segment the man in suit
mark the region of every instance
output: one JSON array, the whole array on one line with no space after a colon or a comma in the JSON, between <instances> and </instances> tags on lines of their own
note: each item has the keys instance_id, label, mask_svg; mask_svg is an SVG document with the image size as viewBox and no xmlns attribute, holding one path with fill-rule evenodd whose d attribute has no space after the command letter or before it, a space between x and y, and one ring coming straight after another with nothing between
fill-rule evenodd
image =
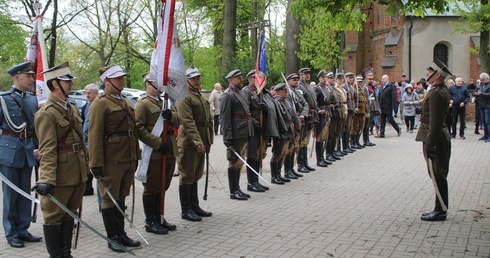
<instances>
[{"instance_id":1,"label":"man in suit","mask_svg":"<svg viewBox=\"0 0 490 258\"><path fill-rule=\"evenodd\" d=\"M92 83L85 86L84 93L88 101L85 104L82 108L81 113L81 118L83 119L83 123L82 127L85 146L87 149L88 145L88 135L89 115L89 111L90 105L95 99L98 95L99 89L97 85ZM94 190L92 182L93 182L93 177L89 172L88 178L86 182L86 186L84 196L89 196L94 194ZM101 199L99 194L97 195L99 204L100 207Z\"/></svg>"},{"instance_id":2,"label":"man in suit","mask_svg":"<svg viewBox=\"0 0 490 258\"><path fill-rule=\"evenodd\" d=\"M385 138L385 133L386 119L390 123L397 132L397 135L400 136L401 134L401 130L398 125L395 121L393 117L394 112L396 105L396 100L397 94L395 85L389 81L389 76L385 74L382 77L382 85L379 94L379 100L381 111L381 117L380 115L381 122L380 129L380 133L379 138Z\"/></svg>"},{"instance_id":3,"label":"man in suit","mask_svg":"<svg viewBox=\"0 0 490 258\"><path fill-rule=\"evenodd\" d=\"M484 129L484 136L478 140L483 140L486 142L490 142L490 99L490 78L488 73L480 73L480 79L481 83L480 90L475 93L475 96L477 96L480 110L482 124Z\"/></svg>"},{"instance_id":4,"label":"man in suit","mask_svg":"<svg viewBox=\"0 0 490 258\"><path fill-rule=\"evenodd\" d=\"M433 211L427 212L422 214L421 219L425 221L441 221L445 220L447 216L448 198L448 188L447 177L449 170L449 166L451 151L451 143L450 136L445 121L449 111L450 95L447 85L445 85L445 78L451 74L445 65L436 58L433 64L427 68L427 82L433 87L428 93L423 103L420 121L421 123L415 140L423 142L423 151L429 172L429 176L434 183L436 195L435 202L435 207Z\"/></svg>"},{"instance_id":5,"label":"man in suit","mask_svg":"<svg viewBox=\"0 0 490 258\"><path fill-rule=\"evenodd\" d=\"M43 196L48 194L52 195L71 211L76 214L82 203L88 171L86 150L83 142L82 129L82 119L75 104L69 102L68 95L76 77L72 75L67 61L44 72L46 83L51 92L47 101L35 115L35 124L36 132L40 137L39 151L41 156L39 180L34 188L41 196L41 207L44 222L43 229L47 251L51 257L71 257L71 247L74 219L49 199Z\"/></svg>"},{"instance_id":6,"label":"man in suit","mask_svg":"<svg viewBox=\"0 0 490 258\"><path fill-rule=\"evenodd\" d=\"M33 94L28 92L35 80L29 61L9 68L8 72L12 77L13 81L13 85L9 91L0 93L0 97L6 103L0 110L0 128L2 132L0 136L0 170L3 176L22 190L28 193L30 193L32 168L37 165L37 161L39 158L38 147L38 141L34 129L34 114L38 109L38 103L36 98ZM24 248L24 242L39 242L42 237L35 237L28 232L31 220L31 201L22 196L4 183L2 183L3 195L3 227L5 231L5 235L10 246L17 248Z\"/></svg>"}]
</instances>

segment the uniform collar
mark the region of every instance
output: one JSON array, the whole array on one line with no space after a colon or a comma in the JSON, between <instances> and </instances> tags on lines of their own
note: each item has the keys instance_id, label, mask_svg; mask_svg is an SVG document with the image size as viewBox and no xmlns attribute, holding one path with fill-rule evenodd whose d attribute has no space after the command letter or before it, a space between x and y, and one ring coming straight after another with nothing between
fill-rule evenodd
<instances>
[{"instance_id":1,"label":"uniform collar","mask_svg":"<svg viewBox=\"0 0 490 258\"><path fill-rule=\"evenodd\" d=\"M51 100L56 104L63 108L63 109L67 110L69 105L68 106L69 99L67 98L64 100L61 99L55 96L51 96Z\"/></svg>"},{"instance_id":2,"label":"uniform collar","mask_svg":"<svg viewBox=\"0 0 490 258\"><path fill-rule=\"evenodd\" d=\"M13 93L16 94L21 97L24 98L26 93L25 91L22 91L14 87L13 88Z\"/></svg>"}]
</instances>

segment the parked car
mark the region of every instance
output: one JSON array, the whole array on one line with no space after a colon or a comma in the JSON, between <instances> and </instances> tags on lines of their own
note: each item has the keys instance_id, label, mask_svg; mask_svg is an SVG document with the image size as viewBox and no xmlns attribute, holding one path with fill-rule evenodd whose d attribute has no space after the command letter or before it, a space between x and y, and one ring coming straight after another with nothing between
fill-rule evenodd
<instances>
[{"instance_id":1,"label":"parked car","mask_svg":"<svg viewBox=\"0 0 490 258\"><path fill-rule=\"evenodd\" d=\"M129 99L135 100L134 101L134 102L136 101L143 96L146 92L142 90L129 88L124 88L121 93L121 94Z\"/></svg>"}]
</instances>

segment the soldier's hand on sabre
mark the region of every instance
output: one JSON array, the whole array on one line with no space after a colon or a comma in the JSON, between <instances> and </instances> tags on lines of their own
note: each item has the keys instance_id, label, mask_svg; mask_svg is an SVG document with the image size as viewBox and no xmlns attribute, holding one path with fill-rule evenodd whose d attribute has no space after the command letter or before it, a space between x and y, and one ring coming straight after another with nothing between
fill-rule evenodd
<instances>
[{"instance_id":1,"label":"soldier's hand on sabre","mask_svg":"<svg viewBox=\"0 0 490 258\"><path fill-rule=\"evenodd\" d=\"M170 109L166 109L164 110L163 110L161 114L164 119L167 120L171 120L172 118L172 113Z\"/></svg>"},{"instance_id":2,"label":"soldier's hand on sabre","mask_svg":"<svg viewBox=\"0 0 490 258\"><path fill-rule=\"evenodd\" d=\"M103 177L103 168L101 167L95 167L90 169L91 172L94 177L95 178L99 179Z\"/></svg>"},{"instance_id":3,"label":"soldier's hand on sabre","mask_svg":"<svg viewBox=\"0 0 490 258\"><path fill-rule=\"evenodd\" d=\"M54 194L54 186L50 184L40 183L38 184L37 184L31 188L31 191L35 191L39 194L43 196L45 196L49 194Z\"/></svg>"},{"instance_id":4,"label":"soldier's hand on sabre","mask_svg":"<svg viewBox=\"0 0 490 258\"><path fill-rule=\"evenodd\" d=\"M166 154L168 151L169 147L167 143L162 141L161 145L160 143L159 151L163 153L164 154Z\"/></svg>"},{"instance_id":5,"label":"soldier's hand on sabre","mask_svg":"<svg viewBox=\"0 0 490 258\"><path fill-rule=\"evenodd\" d=\"M427 157L432 160L433 160L436 154L436 149L434 148L427 148L425 149Z\"/></svg>"},{"instance_id":6,"label":"soldier's hand on sabre","mask_svg":"<svg viewBox=\"0 0 490 258\"><path fill-rule=\"evenodd\" d=\"M232 141L230 140L223 140L224 145L227 147L227 148L232 146Z\"/></svg>"},{"instance_id":7,"label":"soldier's hand on sabre","mask_svg":"<svg viewBox=\"0 0 490 258\"><path fill-rule=\"evenodd\" d=\"M197 148L198 153L202 153L205 152L206 149L204 145L202 144L200 145L198 145Z\"/></svg>"}]
</instances>

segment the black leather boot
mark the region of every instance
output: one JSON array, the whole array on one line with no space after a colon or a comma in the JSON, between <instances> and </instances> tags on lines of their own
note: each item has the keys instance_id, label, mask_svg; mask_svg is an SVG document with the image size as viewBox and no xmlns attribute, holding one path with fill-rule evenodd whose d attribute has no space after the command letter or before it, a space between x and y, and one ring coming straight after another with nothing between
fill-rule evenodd
<instances>
[{"instance_id":1,"label":"black leather boot","mask_svg":"<svg viewBox=\"0 0 490 258\"><path fill-rule=\"evenodd\" d=\"M315 142L315 147L317 159L317 166L322 167L326 167L329 165L325 163L323 157L323 142L317 142L319 141Z\"/></svg>"},{"instance_id":2,"label":"black leather boot","mask_svg":"<svg viewBox=\"0 0 490 258\"><path fill-rule=\"evenodd\" d=\"M45 243L48 253L50 257L57 258L63 257L62 247L61 243L61 225L43 225L43 227Z\"/></svg>"},{"instance_id":3,"label":"black leather boot","mask_svg":"<svg viewBox=\"0 0 490 258\"><path fill-rule=\"evenodd\" d=\"M270 162L271 176L271 183L275 184L284 185L285 183L277 176L278 172L278 163Z\"/></svg>"},{"instance_id":4,"label":"black leather boot","mask_svg":"<svg viewBox=\"0 0 490 258\"><path fill-rule=\"evenodd\" d=\"M255 182L257 186L258 184L258 186L266 191L269 190L269 187L266 186L261 184L259 181L259 179L258 175L255 175ZM262 162L260 159L260 161L256 160L254 163L254 169L258 172L260 173L261 166Z\"/></svg>"},{"instance_id":5,"label":"black leather boot","mask_svg":"<svg viewBox=\"0 0 490 258\"><path fill-rule=\"evenodd\" d=\"M363 131L363 138L364 146L369 146L367 147L375 146L375 144L371 143L369 138L369 134L368 130L369 130L366 126Z\"/></svg>"},{"instance_id":6,"label":"black leather boot","mask_svg":"<svg viewBox=\"0 0 490 258\"><path fill-rule=\"evenodd\" d=\"M61 239L62 257L65 258L72 258L71 254L72 240L74 225L74 221L75 220L71 219L69 220L63 221L61 225Z\"/></svg>"},{"instance_id":7,"label":"black leather boot","mask_svg":"<svg viewBox=\"0 0 490 258\"><path fill-rule=\"evenodd\" d=\"M298 177L303 177L303 175L295 171L294 168L295 153L293 152L291 155L290 162L289 160L290 164L290 169L291 173L293 173L296 177L300 178Z\"/></svg>"},{"instance_id":8,"label":"black leather boot","mask_svg":"<svg viewBox=\"0 0 490 258\"><path fill-rule=\"evenodd\" d=\"M157 220L158 223L164 228L170 231L172 231L176 230L177 226L174 224L169 223L166 219L163 219L163 224L161 221L162 214L161 213L161 193L159 193L155 195L155 212Z\"/></svg>"},{"instance_id":9,"label":"black leather boot","mask_svg":"<svg viewBox=\"0 0 490 258\"><path fill-rule=\"evenodd\" d=\"M342 157L345 156L344 153L341 152L340 139L341 138L336 138L336 145L334 153L334 155L338 157Z\"/></svg>"},{"instance_id":10,"label":"black leather boot","mask_svg":"<svg viewBox=\"0 0 490 258\"><path fill-rule=\"evenodd\" d=\"M332 141L327 141L326 147L327 157L326 155L326 160L330 162L335 162L336 160L333 156L333 154Z\"/></svg>"},{"instance_id":11,"label":"black leather boot","mask_svg":"<svg viewBox=\"0 0 490 258\"><path fill-rule=\"evenodd\" d=\"M239 200L248 200L248 198L246 196L242 195L238 189L238 180L237 178L239 174L239 170L238 169L228 168L228 176L230 195L230 199Z\"/></svg>"},{"instance_id":12,"label":"black leather boot","mask_svg":"<svg viewBox=\"0 0 490 258\"><path fill-rule=\"evenodd\" d=\"M247 165L247 180L248 178L247 189L248 191L257 192L265 192L265 189L261 187L262 186L258 184L258 177ZM247 159L247 163L256 171L258 172L259 171L256 167L258 166L256 166L257 160Z\"/></svg>"},{"instance_id":13,"label":"black leather boot","mask_svg":"<svg viewBox=\"0 0 490 258\"><path fill-rule=\"evenodd\" d=\"M117 252L121 253L125 251L119 247L120 246L122 247L123 245L120 240L119 237L117 230L117 224L115 216L115 211L119 212L116 207L113 207L109 208L101 209L102 216L105 228L107 233L107 237L118 244L118 246L111 243L109 241L108 244L108 248L116 252Z\"/></svg>"},{"instance_id":14,"label":"black leather boot","mask_svg":"<svg viewBox=\"0 0 490 258\"><path fill-rule=\"evenodd\" d=\"M290 171L292 170L291 155L286 155L285 159L284 160L284 167L285 173L284 173L286 178L291 179L298 179L298 177Z\"/></svg>"},{"instance_id":15,"label":"black leather boot","mask_svg":"<svg viewBox=\"0 0 490 258\"><path fill-rule=\"evenodd\" d=\"M349 154L349 153L353 153L354 152L350 150L349 143L349 136L348 138L349 134L345 132L344 131L342 138L342 146L343 152Z\"/></svg>"},{"instance_id":16,"label":"black leather boot","mask_svg":"<svg viewBox=\"0 0 490 258\"><path fill-rule=\"evenodd\" d=\"M248 198L252 198L250 197L252 196L242 191L240 187L240 171L239 169L236 177L237 183L236 182L236 187L239 193L240 194L248 199Z\"/></svg>"},{"instance_id":17,"label":"black leather boot","mask_svg":"<svg viewBox=\"0 0 490 258\"><path fill-rule=\"evenodd\" d=\"M123 214L116 208L115 211L115 216L118 234L121 242L124 246L131 247L137 247L141 245L141 244L138 240L134 240L128 237L127 233L125 231L125 218ZM125 210L125 206L124 202L122 202L118 201L119 206L123 209L123 212Z\"/></svg>"},{"instance_id":18,"label":"black leather boot","mask_svg":"<svg viewBox=\"0 0 490 258\"><path fill-rule=\"evenodd\" d=\"M145 220L145 226L146 232L148 232L160 235L167 234L168 230L162 227L158 222L160 218L156 216L155 209L156 202L155 201L155 195L143 195L142 198L143 202L143 206L146 219Z\"/></svg>"},{"instance_id":19,"label":"black leather boot","mask_svg":"<svg viewBox=\"0 0 490 258\"><path fill-rule=\"evenodd\" d=\"M303 160L303 154L302 147L299 147L298 149L297 158L298 172L303 173L309 173L310 171L306 168L304 167Z\"/></svg>"},{"instance_id":20,"label":"black leather boot","mask_svg":"<svg viewBox=\"0 0 490 258\"><path fill-rule=\"evenodd\" d=\"M361 134L357 134L356 137L356 144L360 146L361 148L365 148L365 146L360 143L360 140Z\"/></svg>"},{"instance_id":21,"label":"black leather boot","mask_svg":"<svg viewBox=\"0 0 490 258\"><path fill-rule=\"evenodd\" d=\"M363 149L357 144L356 139L356 135L354 134L352 135L351 136L351 148L356 149Z\"/></svg>"},{"instance_id":22,"label":"black leather boot","mask_svg":"<svg viewBox=\"0 0 490 258\"><path fill-rule=\"evenodd\" d=\"M303 157L303 163L305 168L310 171L315 171L316 169L309 166L308 164L307 147L302 147L303 155L302 153Z\"/></svg>"},{"instance_id":23,"label":"black leather boot","mask_svg":"<svg viewBox=\"0 0 490 258\"><path fill-rule=\"evenodd\" d=\"M337 139L339 138L334 138L333 142L332 140L331 151L332 157L336 160L341 160L341 158L340 157L336 155L336 151Z\"/></svg>"},{"instance_id":24,"label":"black leather boot","mask_svg":"<svg viewBox=\"0 0 490 258\"><path fill-rule=\"evenodd\" d=\"M185 184L187 185L179 185L179 194L181 206L181 218L190 221L201 221L202 219L201 217L194 213L192 209L191 202L191 185Z\"/></svg>"},{"instance_id":25,"label":"black leather boot","mask_svg":"<svg viewBox=\"0 0 490 258\"><path fill-rule=\"evenodd\" d=\"M291 180L282 176L281 173L282 168L284 161L284 159L283 159L278 162L278 170L277 177L284 182L291 182Z\"/></svg>"},{"instance_id":26,"label":"black leather boot","mask_svg":"<svg viewBox=\"0 0 490 258\"><path fill-rule=\"evenodd\" d=\"M198 187L198 183L196 182L192 184L191 183L190 194L191 206L193 211L197 216L204 217L210 217L212 216L212 212L209 212L204 210L199 206Z\"/></svg>"}]
</instances>

